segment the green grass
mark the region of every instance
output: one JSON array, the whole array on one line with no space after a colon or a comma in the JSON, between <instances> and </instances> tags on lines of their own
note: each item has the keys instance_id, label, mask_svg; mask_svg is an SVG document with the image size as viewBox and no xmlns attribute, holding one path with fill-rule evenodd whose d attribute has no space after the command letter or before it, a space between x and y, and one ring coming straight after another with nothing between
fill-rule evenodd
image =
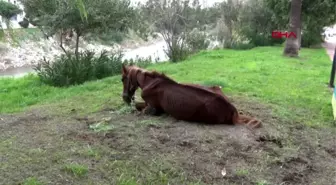
<instances>
[{"instance_id":1,"label":"green grass","mask_svg":"<svg viewBox=\"0 0 336 185\"><path fill-rule=\"evenodd\" d=\"M238 169L240 170L236 170L236 175L241 176L245 176L249 174L249 171L245 169Z\"/></svg>"},{"instance_id":2,"label":"green grass","mask_svg":"<svg viewBox=\"0 0 336 185\"><path fill-rule=\"evenodd\" d=\"M76 104L76 108L88 112L92 112L98 110L104 103L113 102L111 105L117 107L123 103L120 100L122 88L120 84L120 79L116 77L108 78L98 81L86 83L82 85L74 86L67 88L56 88L42 84L36 76L32 75L28 75L24 77L15 79L13 78L4 78L0 80L0 113L11 113L21 111L28 107L33 105L51 103L62 110L64 106L70 107Z\"/></svg>"},{"instance_id":3,"label":"green grass","mask_svg":"<svg viewBox=\"0 0 336 185\"><path fill-rule=\"evenodd\" d=\"M275 114L287 119L288 123L298 122L302 122L309 125L324 125L332 123L331 98L331 94L325 86L328 81L330 70L330 61L324 49L301 49L299 59L291 58L286 58L282 56L282 47L259 47L251 50L240 51L230 50L226 50L204 51L190 58L186 61L174 64L170 63L162 63L149 66L148 68L164 72L171 77L180 82L198 83L210 85L222 85L224 93L230 96L247 98L272 106ZM29 76L19 79L0 79L0 113L7 113L16 112L25 110L29 106L42 104L56 106L63 110L72 106L86 113L97 110L105 105L112 107L119 107L122 103L120 96L122 89L122 85L120 81L120 76L116 76L93 82L89 82L82 85L65 88L55 88L41 84L35 76Z\"/></svg>"},{"instance_id":4,"label":"green grass","mask_svg":"<svg viewBox=\"0 0 336 185\"><path fill-rule=\"evenodd\" d=\"M37 178L31 177L29 178L28 178L21 184L26 185L41 185L43 184L36 179Z\"/></svg>"},{"instance_id":5,"label":"green grass","mask_svg":"<svg viewBox=\"0 0 336 185\"><path fill-rule=\"evenodd\" d=\"M88 167L86 166L81 165L77 164L67 164L69 165L65 165L64 170L76 176L77 177L81 177L85 176L88 172Z\"/></svg>"}]
</instances>

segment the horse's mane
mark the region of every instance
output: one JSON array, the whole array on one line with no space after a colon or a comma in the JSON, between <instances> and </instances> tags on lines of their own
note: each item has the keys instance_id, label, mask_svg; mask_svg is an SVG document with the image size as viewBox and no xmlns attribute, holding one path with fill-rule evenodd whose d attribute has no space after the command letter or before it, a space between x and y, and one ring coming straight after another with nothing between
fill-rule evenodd
<instances>
[{"instance_id":1,"label":"horse's mane","mask_svg":"<svg viewBox=\"0 0 336 185\"><path fill-rule=\"evenodd\" d=\"M144 72L145 74L146 75L153 78L158 78L163 79L167 81L172 83L176 83L177 85L177 82L167 76L163 73L160 73L156 71L146 71Z\"/></svg>"},{"instance_id":2,"label":"horse's mane","mask_svg":"<svg viewBox=\"0 0 336 185\"><path fill-rule=\"evenodd\" d=\"M131 69L135 69L140 71L146 76L148 76L154 78L158 78L163 79L171 83L176 83L177 85L177 82L167 76L163 73L160 73L156 71L148 71L144 69L138 67L134 65L132 65L128 67L131 67Z\"/></svg>"}]
</instances>

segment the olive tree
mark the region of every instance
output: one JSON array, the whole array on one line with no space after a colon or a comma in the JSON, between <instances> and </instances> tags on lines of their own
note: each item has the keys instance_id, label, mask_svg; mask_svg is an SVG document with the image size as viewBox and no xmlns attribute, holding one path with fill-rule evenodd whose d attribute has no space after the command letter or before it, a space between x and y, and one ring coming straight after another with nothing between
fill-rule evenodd
<instances>
[{"instance_id":1,"label":"olive tree","mask_svg":"<svg viewBox=\"0 0 336 185\"><path fill-rule=\"evenodd\" d=\"M135 15L134 8L130 6L130 0L71 0L73 1L66 0L55 0L51 1L39 0L20 0L23 4L27 19L34 25L39 27L47 37L51 36L57 33L61 34L60 41L60 46L66 54L67 53L62 44L62 37L64 32L70 31L75 33L76 37L75 55L78 56L79 42L80 37L84 36L89 33L94 33L98 34L107 31L126 32L133 22Z\"/></svg>"},{"instance_id":2,"label":"olive tree","mask_svg":"<svg viewBox=\"0 0 336 185\"><path fill-rule=\"evenodd\" d=\"M147 19L144 24L149 24L155 31L160 33L163 37L168 47L166 53L169 58L172 62L175 62L183 60L187 57L190 52L193 52L192 43L198 43L196 44L203 47L207 45L204 43L205 34L190 34L195 29L200 30L204 30L204 26L208 21L205 17L206 15L211 16L210 14L208 15L206 11L202 10L198 0L188 1L190 0L164 0L160 1L154 0L149 0L142 8L143 13ZM191 38L192 35L194 35L201 39L196 41L195 38Z\"/></svg>"}]
</instances>

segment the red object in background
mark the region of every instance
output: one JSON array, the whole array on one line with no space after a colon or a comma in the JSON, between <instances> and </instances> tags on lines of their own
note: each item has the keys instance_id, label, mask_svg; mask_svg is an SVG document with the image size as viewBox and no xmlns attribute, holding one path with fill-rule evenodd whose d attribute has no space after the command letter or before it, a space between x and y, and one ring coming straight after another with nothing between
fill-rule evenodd
<instances>
[{"instance_id":1,"label":"red object in background","mask_svg":"<svg viewBox=\"0 0 336 185\"><path fill-rule=\"evenodd\" d=\"M272 38L276 38L280 39L278 38L284 38L282 37L288 38L292 37L296 38L296 34L293 32L286 32L276 31L272 31Z\"/></svg>"}]
</instances>

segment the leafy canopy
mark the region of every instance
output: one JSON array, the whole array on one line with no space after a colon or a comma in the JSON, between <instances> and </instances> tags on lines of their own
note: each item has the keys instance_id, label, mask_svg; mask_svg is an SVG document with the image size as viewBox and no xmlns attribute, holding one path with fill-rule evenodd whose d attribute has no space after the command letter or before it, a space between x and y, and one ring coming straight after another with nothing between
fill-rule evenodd
<instances>
[{"instance_id":1,"label":"leafy canopy","mask_svg":"<svg viewBox=\"0 0 336 185\"><path fill-rule=\"evenodd\" d=\"M89 32L113 30L120 31L126 31L131 24L135 15L134 9L130 5L130 0L71 0L73 1L65 0L55 0L51 1L41 0L21 0L25 8L26 15L30 22L31 22L43 29L48 35L52 35L61 30L68 29L74 29L78 34L82 35Z\"/></svg>"},{"instance_id":2,"label":"leafy canopy","mask_svg":"<svg viewBox=\"0 0 336 185\"><path fill-rule=\"evenodd\" d=\"M21 13L23 11L20 8L15 5L14 4L3 1L0 1L0 16L6 19L9 19L14 16Z\"/></svg>"}]
</instances>

